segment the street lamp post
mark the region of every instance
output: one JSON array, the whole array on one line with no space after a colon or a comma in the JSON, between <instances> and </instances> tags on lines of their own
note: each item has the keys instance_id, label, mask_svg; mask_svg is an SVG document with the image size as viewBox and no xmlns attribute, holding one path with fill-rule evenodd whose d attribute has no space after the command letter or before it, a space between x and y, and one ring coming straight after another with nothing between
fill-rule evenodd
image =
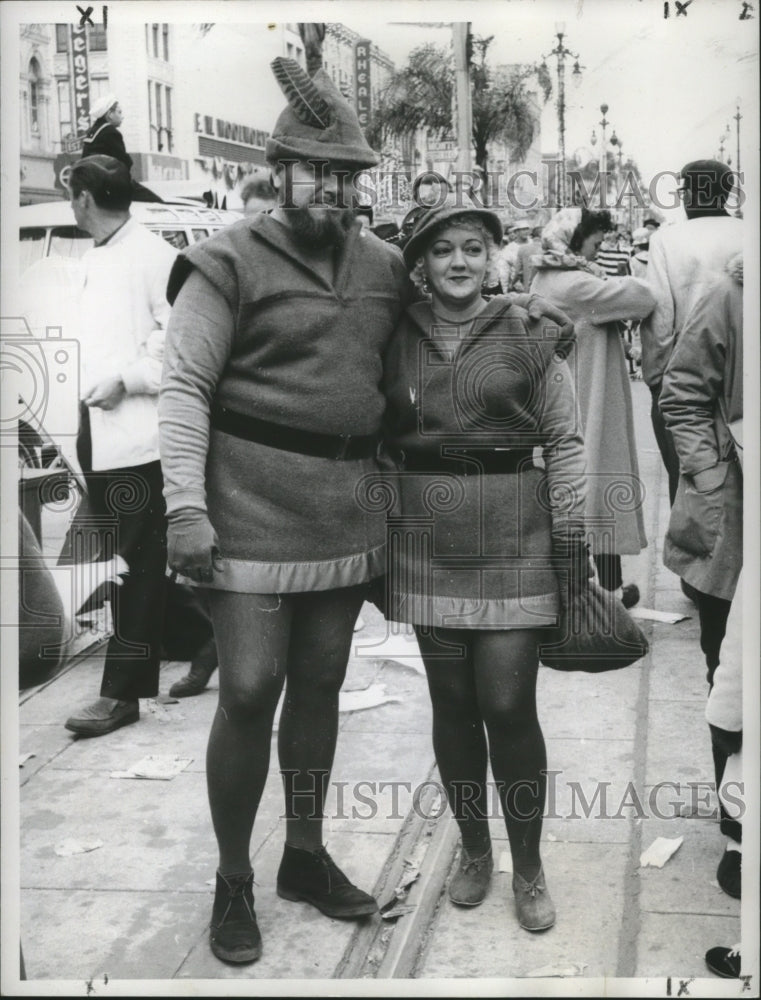
<instances>
[{"instance_id":1,"label":"street lamp post","mask_svg":"<svg viewBox=\"0 0 761 1000\"><path fill-rule=\"evenodd\" d=\"M601 207L604 207L607 184L607 148L606 131L607 127L610 123L606 118L606 114L609 108L608 104L604 103L599 106L603 117L599 123L601 127L601 142L599 168L600 180L600 187Z\"/></svg>"},{"instance_id":2,"label":"street lamp post","mask_svg":"<svg viewBox=\"0 0 761 1000\"><path fill-rule=\"evenodd\" d=\"M733 117L736 123L736 144L737 156L736 163L738 174L741 168L740 155L740 122L743 116L740 113L740 102L738 97L737 102L737 109L736 113Z\"/></svg>"},{"instance_id":3,"label":"street lamp post","mask_svg":"<svg viewBox=\"0 0 761 1000\"><path fill-rule=\"evenodd\" d=\"M611 136L610 141L611 145L617 148L616 157L617 155L616 183L620 191L622 185L623 177L622 159L623 155L622 151L623 143L614 130ZM631 230L631 200L629 203L629 227Z\"/></svg>"},{"instance_id":4,"label":"street lamp post","mask_svg":"<svg viewBox=\"0 0 761 1000\"><path fill-rule=\"evenodd\" d=\"M575 60L573 70L573 77L578 82L581 75L581 68L578 54L571 51L564 44L565 22L556 22L557 44L548 55L543 56L543 61L553 56L557 58L558 92L557 104L558 114L558 138L560 166L557 182L557 200L558 208L564 207L567 199L565 135L565 60L568 55Z\"/></svg>"}]
</instances>

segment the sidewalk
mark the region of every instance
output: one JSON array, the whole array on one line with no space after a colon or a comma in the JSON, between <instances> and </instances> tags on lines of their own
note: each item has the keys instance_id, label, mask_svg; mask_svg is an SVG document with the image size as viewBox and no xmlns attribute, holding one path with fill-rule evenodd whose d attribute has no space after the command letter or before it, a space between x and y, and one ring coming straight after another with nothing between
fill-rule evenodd
<instances>
[{"instance_id":1,"label":"sidewalk","mask_svg":"<svg viewBox=\"0 0 761 1000\"><path fill-rule=\"evenodd\" d=\"M274 885L282 847L282 799L274 737L272 765L252 843L257 913L265 944L259 963L237 969L215 960L207 943L217 853L206 800L204 761L207 734L216 703L216 674L207 693L175 704L141 703L141 722L98 740L75 740L62 727L67 714L97 694L102 664L92 656L25 702L20 709L21 753L34 753L21 768L21 927L27 978L90 981L102 995L105 980L327 980L335 978L515 978L542 973L590 978L694 976L709 979L702 957L709 946L740 941L739 905L714 883L723 843L716 820L705 816L716 800L704 790L713 772L704 708L706 691L696 612L662 564L660 548L669 512L665 479L645 415L648 402L642 382L634 388L649 547L639 557L625 561L625 579L640 585L641 605L690 615L677 625L644 623L652 651L639 665L601 676L540 671L539 703L554 797L545 826L543 855L548 883L559 913L556 926L544 935L527 935L515 922L508 872L495 873L486 903L472 911L453 907L445 897L445 881L454 858L456 831L446 812L436 818L436 774L430 739L431 717L426 682L411 660L399 662L360 648L382 641L386 626L373 607L364 606L365 628L357 633L345 688L357 690L379 683L396 701L342 714L326 834L330 851L354 881L386 902L399 882L406 859L414 859L420 873L404 902L412 908L394 922L375 917L361 926L327 919L309 906L279 900ZM191 758L187 767L169 782L113 778L149 753ZM657 836L685 839L663 868L639 869L640 854ZM647 804L652 788L665 781L682 784L681 790L661 789L656 803L667 817L681 807L687 815L658 819ZM88 852L60 857L54 848L69 840L103 844ZM170 663L162 669L161 691L186 671L186 665ZM496 860L507 850L503 823L493 819ZM689 783L700 783L704 804L691 811ZM593 798L605 781L606 803Z\"/></svg>"}]
</instances>

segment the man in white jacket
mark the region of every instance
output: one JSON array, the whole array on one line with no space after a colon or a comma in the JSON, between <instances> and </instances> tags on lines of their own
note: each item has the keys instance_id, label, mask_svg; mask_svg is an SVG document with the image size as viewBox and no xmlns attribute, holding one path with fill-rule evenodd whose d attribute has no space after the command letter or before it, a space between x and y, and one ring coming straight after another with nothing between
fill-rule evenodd
<instances>
[{"instance_id":1,"label":"man in white jacket","mask_svg":"<svg viewBox=\"0 0 761 1000\"><path fill-rule=\"evenodd\" d=\"M130 216L131 188L129 170L115 158L97 155L78 161L70 175L71 204L77 225L93 237L94 246L84 254L78 300L81 369L80 379L83 420L78 449L88 489L87 508L68 536L71 547L83 545L87 529L98 537L102 549L111 547L127 561L129 571L122 586L115 589L112 608L114 632L106 651L100 698L68 718L65 728L81 736L100 736L139 719L139 698L157 695L165 596L166 528L162 473L159 461L157 405L165 335L170 309L164 292L176 253L164 240L142 227Z\"/></svg>"},{"instance_id":2,"label":"man in white jacket","mask_svg":"<svg viewBox=\"0 0 761 1000\"><path fill-rule=\"evenodd\" d=\"M699 160L687 164L681 171L681 189L686 220L673 226L660 227L650 239L647 279L656 300L656 305L650 316L641 323L642 373L652 395L651 417L658 446L668 473L670 498L673 505L679 478L679 463L670 433L665 426L658 404L664 371L687 316L704 290L706 281L723 272L729 260L742 250L743 222L727 214L726 203L733 184L734 174L729 166L716 160Z\"/></svg>"}]
</instances>

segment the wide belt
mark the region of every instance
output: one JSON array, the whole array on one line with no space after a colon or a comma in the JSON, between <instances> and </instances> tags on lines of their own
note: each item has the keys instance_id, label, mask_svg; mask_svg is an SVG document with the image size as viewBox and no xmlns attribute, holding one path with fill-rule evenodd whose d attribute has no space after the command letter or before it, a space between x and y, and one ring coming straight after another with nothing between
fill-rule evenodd
<instances>
[{"instance_id":1,"label":"wide belt","mask_svg":"<svg viewBox=\"0 0 761 1000\"><path fill-rule=\"evenodd\" d=\"M434 452L412 450L408 449L392 451L393 456L405 471L427 473L447 473L465 476L514 474L526 468L533 468L533 448L524 448L510 449L461 449L456 452L443 456Z\"/></svg>"},{"instance_id":2,"label":"wide belt","mask_svg":"<svg viewBox=\"0 0 761 1000\"><path fill-rule=\"evenodd\" d=\"M373 457L377 451L380 438L376 435L358 436L325 434L288 427L231 410L218 403L213 403L210 412L210 421L213 428L233 436L282 450L311 456L339 460L353 460Z\"/></svg>"}]
</instances>

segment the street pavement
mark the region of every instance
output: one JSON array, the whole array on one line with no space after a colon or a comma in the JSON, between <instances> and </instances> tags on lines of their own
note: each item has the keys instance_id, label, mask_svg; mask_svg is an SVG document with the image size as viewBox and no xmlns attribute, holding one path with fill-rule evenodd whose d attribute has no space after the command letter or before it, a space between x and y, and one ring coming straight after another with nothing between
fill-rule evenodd
<instances>
[{"instance_id":1,"label":"street pavement","mask_svg":"<svg viewBox=\"0 0 761 1000\"><path fill-rule=\"evenodd\" d=\"M720 891L715 870L723 849L710 782L713 771L704 707L706 692L696 612L660 559L668 513L666 482L647 417L649 398L643 382L633 387L649 546L640 556L625 559L625 581L640 585L642 606L686 615L678 624L642 623L652 642L649 655L631 668L598 676L540 670L539 709L548 750L551 796L544 831L543 856L547 881L559 914L555 928L536 936L521 930L514 916L509 871L495 871L487 900L477 909L455 908L446 898L446 883L458 850L456 830L437 788L427 687L412 644L386 639L386 625L373 607L364 606L345 685L349 699L395 700L343 712L326 829L328 849L355 882L386 903L398 894L404 911L395 919L372 918L361 925L328 919L306 904L279 900L274 885L283 843L282 797L274 734L271 770L252 842L256 905L265 948L259 963L238 968L215 960L207 943L217 853L206 800L205 745L216 702L217 675L202 695L171 704L142 702L140 722L100 739L76 740L62 728L68 714L98 694L100 658L91 655L22 702L20 709L20 753L32 755L21 766L20 920L27 977L41 993L53 988L46 980L69 981L103 995L124 980L153 980L152 991L193 991L189 980L203 980L198 993L338 992L338 980L391 980L381 990L419 989L458 994L467 979L479 979L481 992L519 994L535 984L508 984L524 977L553 977L541 986L544 993L637 993L630 980L650 977L649 995L678 995L677 983L695 976L689 995L736 995L740 986L710 977L703 960L708 947L740 942L740 904ZM188 763L170 781L116 777L149 754L181 758ZM640 867L640 855L657 837L684 839L662 868ZM504 869L509 856L502 820L491 819L497 865ZM162 693L188 666L169 662L162 667ZM67 848L93 847L84 853L67 853Z\"/></svg>"}]
</instances>

